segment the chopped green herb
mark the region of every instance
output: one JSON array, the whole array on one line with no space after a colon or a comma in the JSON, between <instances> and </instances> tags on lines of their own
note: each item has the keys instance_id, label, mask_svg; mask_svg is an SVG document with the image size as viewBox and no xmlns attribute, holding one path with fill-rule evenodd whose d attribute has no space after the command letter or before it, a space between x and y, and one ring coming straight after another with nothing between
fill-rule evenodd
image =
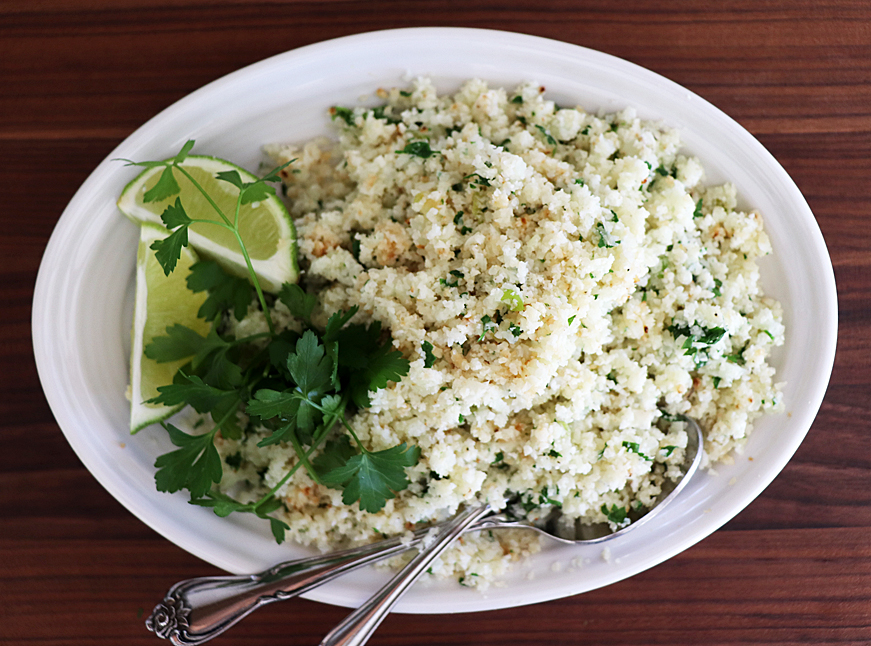
<instances>
[{"instance_id":1,"label":"chopped green herb","mask_svg":"<svg viewBox=\"0 0 871 646\"><path fill-rule=\"evenodd\" d=\"M402 122L400 120L386 114L385 112L388 106L383 105L372 109L370 112L374 118L384 120L390 124L397 124Z\"/></svg>"},{"instance_id":2,"label":"chopped green herb","mask_svg":"<svg viewBox=\"0 0 871 646\"><path fill-rule=\"evenodd\" d=\"M773 334L768 330L761 330L772 340L776 339L775 338Z\"/></svg>"},{"instance_id":3,"label":"chopped green herb","mask_svg":"<svg viewBox=\"0 0 871 646\"><path fill-rule=\"evenodd\" d=\"M696 367L700 367L706 363L708 359L706 348L714 345L722 339L726 332L725 328L719 327L707 329L701 326L698 326L702 333L697 335L692 333L692 326L683 326L672 323L667 329L676 340L681 337L686 338L683 344L684 354L693 357Z\"/></svg>"},{"instance_id":4,"label":"chopped green herb","mask_svg":"<svg viewBox=\"0 0 871 646\"><path fill-rule=\"evenodd\" d=\"M619 507L615 504L612 505L610 509L608 509L607 505L603 504L601 508L602 513L606 515L607 519L611 522L617 525L621 525L625 522L628 511L626 507Z\"/></svg>"},{"instance_id":5,"label":"chopped green herb","mask_svg":"<svg viewBox=\"0 0 871 646\"><path fill-rule=\"evenodd\" d=\"M556 458L562 457L561 454L554 449L551 449L547 454L549 457Z\"/></svg>"},{"instance_id":6,"label":"chopped green herb","mask_svg":"<svg viewBox=\"0 0 871 646\"><path fill-rule=\"evenodd\" d=\"M500 450L495 456L495 458L491 464L492 464L494 465L504 461L504 453Z\"/></svg>"},{"instance_id":7,"label":"chopped green herb","mask_svg":"<svg viewBox=\"0 0 871 646\"><path fill-rule=\"evenodd\" d=\"M714 279L715 286L712 291L715 297L719 297L721 296L721 292L720 287L722 286L722 282L718 279Z\"/></svg>"},{"instance_id":8,"label":"chopped green herb","mask_svg":"<svg viewBox=\"0 0 871 646\"><path fill-rule=\"evenodd\" d=\"M609 209L612 214L612 222L619 222L619 219L615 211L610 209Z\"/></svg>"},{"instance_id":9,"label":"chopped green herb","mask_svg":"<svg viewBox=\"0 0 871 646\"><path fill-rule=\"evenodd\" d=\"M582 178L578 178L574 180L574 184L581 185L579 186L584 186L585 184L585 180Z\"/></svg>"},{"instance_id":10,"label":"chopped green herb","mask_svg":"<svg viewBox=\"0 0 871 646\"><path fill-rule=\"evenodd\" d=\"M653 459L642 452L638 443L635 442L623 441L622 446L626 448L631 452L636 454L648 461L653 461Z\"/></svg>"},{"instance_id":11,"label":"chopped green herb","mask_svg":"<svg viewBox=\"0 0 871 646\"><path fill-rule=\"evenodd\" d=\"M730 362L739 365L743 366L746 362L743 356L743 349L735 353L723 356Z\"/></svg>"},{"instance_id":12,"label":"chopped green herb","mask_svg":"<svg viewBox=\"0 0 871 646\"><path fill-rule=\"evenodd\" d=\"M538 124L535 124L535 128L539 130L545 138L548 144L553 145L551 146L556 146L558 142L550 135L544 127Z\"/></svg>"},{"instance_id":13,"label":"chopped green herb","mask_svg":"<svg viewBox=\"0 0 871 646\"><path fill-rule=\"evenodd\" d=\"M602 458L607 447L604 447L598 452L597 457L597 461L602 459Z\"/></svg>"},{"instance_id":14,"label":"chopped green herb","mask_svg":"<svg viewBox=\"0 0 871 646\"><path fill-rule=\"evenodd\" d=\"M353 256L358 263L360 260L361 242L359 238L355 236L351 242L352 249L351 250Z\"/></svg>"},{"instance_id":15,"label":"chopped green herb","mask_svg":"<svg viewBox=\"0 0 871 646\"><path fill-rule=\"evenodd\" d=\"M433 346L430 342L424 341L421 346L423 353L424 351L425 359L424 368L431 368L434 364L436 360L435 356L432 352Z\"/></svg>"},{"instance_id":16,"label":"chopped green herb","mask_svg":"<svg viewBox=\"0 0 871 646\"><path fill-rule=\"evenodd\" d=\"M660 412L661 419L668 422L678 422L683 421L682 415L674 415L669 413L665 410L661 408L657 410Z\"/></svg>"},{"instance_id":17,"label":"chopped green herb","mask_svg":"<svg viewBox=\"0 0 871 646\"><path fill-rule=\"evenodd\" d=\"M519 337L522 333L522 329L517 325L515 323L511 323L509 326L509 330L515 338Z\"/></svg>"},{"instance_id":18,"label":"chopped green herb","mask_svg":"<svg viewBox=\"0 0 871 646\"><path fill-rule=\"evenodd\" d=\"M522 104L523 102L523 98L521 95L517 95L511 99L511 102L515 104Z\"/></svg>"},{"instance_id":19,"label":"chopped green herb","mask_svg":"<svg viewBox=\"0 0 871 646\"><path fill-rule=\"evenodd\" d=\"M148 402L173 406L184 403L214 420L212 429L192 436L169 424L163 425L176 449L157 458L155 482L159 491L189 490L192 504L211 508L221 517L237 512L251 513L270 522L274 538L281 543L289 525L269 515L284 505L274 494L302 467L315 482L342 490L344 504L359 502L361 510L376 512L409 485L405 469L418 463L420 449L403 444L381 451L370 451L360 442L345 416L349 406L366 409L370 404L369 394L408 374L409 362L382 336L380 323L347 325L358 309L333 313L323 331L313 329L310 318L317 300L297 285L285 284L277 297L303 325L304 332L275 332L257 275L249 267L249 276L267 320L268 331L237 339L222 337L214 327L205 337L181 325L172 325L145 347L145 355L158 362L191 359L169 385L158 387L159 395ZM242 411L273 432L259 443L263 446L284 441L297 455L296 463L261 499L243 504L211 487L222 480L225 465L237 469L242 463L238 452L221 459L214 442L218 433L228 439L240 439L243 433L236 418ZM242 290L204 263L192 276L192 289L209 291L210 309L241 308ZM281 166L255 182L245 182L237 171L222 172L217 178L240 189L236 206L264 199L275 191L264 183L277 181ZM195 143L189 140L174 159L160 162L129 162L134 165L164 166L170 174L151 199L168 199L180 191L171 174L184 160ZM162 217L166 225L185 233L191 221L178 201ZM158 260L168 274L175 268L180 248L158 248ZM232 211L228 216L204 189L195 186L224 222L233 223ZM335 108L332 115L344 119L352 117L351 110ZM254 344L268 339L266 352ZM340 428L337 439L323 445ZM252 299L249 286L245 299ZM319 450L318 459L308 459ZM247 253L240 238L241 252Z\"/></svg>"},{"instance_id":20,"label":"chopped green herb","mask_svg":"<svg viewBox=\"0 0 871 646\"><path fill-rule=\"evenodd\" d=\"M347 125L351 126L355 125L353 110L346 107L334 106L329 109L332 119L341 118Z\"/></svg>"},{"instance_id":21,"label":"chopped green herb","mask_svg":"<svg viewBox=\"0 0 871 646\"><path fill-rule=\"evenodd\" d=\"M496 323L492 321L491 317L489 315L485 315L481 318L482 328L482 332L478 340L479 342L483 341L487 333L497 327Z\"/></svg>"},{"instance_id":22,"label":"chopped green herb","mask_svg":"<svg viewBox=\"0 0 871 646\"><path fill-rule=\"evenodd\" d=\"M712 377L714 388L716 389L718 388L721 381L721 377L717 376Z\"/></svg>"},{"instance_id":23,"label":"chopped green herb","mask_svg":"<svg viewBox=\"0 0 871 646\"><path fill-rule=\"evenodd\" d=\"M588 135L590 131L591 125L587 124L581 131L581 134L584 135Z\"/></svg>"},{"instance_id":24,"label":"chopped green herb","mask_svg":"<svg viewBox=\"0 0 871 646\"><path fill-rule=\"evenodd\" d=\"M472 173L462 178L465 180L474 177L478 178L471 183L470 184L471 187L475 187L476 184L480 186L489 187L491 186L490 181L486 178L482 176L478 173Z\"/></svg>"},{"instance_id":25,"label":"chopped green herb","mask_svg":"<svg viewBox=\"0 0 871 646\"><path fill-rule=\"evenodd\" d=\"M663 447L659 450L664 451L665 457L670 457L673 452L677 447L673 445L669 445L667 446Z\"/></svg>"},{"instance_id":26,"label":"chopped green herb","mask_svg":"<svg viewBox=\"0 0 871 646\"><path fill-rule=\"evenodd\" d=\"M461 413L458 417L458 423L459 425L463 425L465 422L465 418Z\"/></svg>"},{"instance_id":27,"label":"chopped green herb","mask_svg":"<svg viewBox=\"0 0 871 646\"><path fill-rule=\"evenodd\" d=\"M454 224L460 227L460 234L465 235L473 230L469 227L465 226L463 222L464 211L458 211L454 218Z\"/></svg>"},{"instance_id":28,"label":"chopped green herb","mask_svg":"<svg viewBox=\"0 0 871 646\"><path fill-rule=\"evenodd\" d=\"M452 190L459 192L463 190L463 183L459 182L452 185Z\"/></svg>"},{"instance_id":29,"label":"chopped green herb","mask_svg":"<svg viewBox=\"0 0 871 646\"><path fill-rule=\"evenodd\" d=\"M614 247L616 243L614 239L610 233L606 230L603 224L600 222L596 224L596 228L599 234L599 240L597 246L600 248L610 248Z\"/></svg>"},{"instance_id":30,"label":"chopped green herb","mask_svg":"<svg viewBox=\"0 0 871 646\"><path fill-rule=\"evenodd\" d=\"M422 140L409 142L404 148L405 149L394 151L399 154L407 154L417 156L425 159L437 154L441 154L440 151L435 151L431 149L428 141Z\"/></svg>"},{"instance_id":31,"label":"chopped green herb","mask_svg":"<svg viewBox=\"0 0 871 646\"><path fill-rule=\"evenodd\" d=\"M439 281L440 284L445 287L457 287L459 283L459 279L463 277L462 271L457 270L452 270L448 273L454 277L452 281L448 279L440 278Z\"/></svg>"},{"instance_id":32,"label":"chopped green herb","mask_svg":"<svg viewBox=\"0 0 871 646\"><path fill-rule=\"evenodd\" d=\"M406 97L410 97L412 96L412 92L403 90L400 90L399 93L401 96Z\"/></svg>"},{"instance_id":33,"label":"chopped green herb","mask_svg":"<svg viewBox=\"0 0 871 646\"><path fill-rule=\"evenodd\" d=\"M702 199L700 198L697 202L694 209L693 218L698 218L703 216L703 214L701 210L702 206Z\"/></svg>"},{"instance_id":34,"label":"chopped green herb","mask_svg":"<svg viewBox=\"0 0 871 646\"><path fill-rule=\"evenodd\" d=\"M572 316L568 318L568 325L571 325L575 319L577 315L572 315Z\"/></svg>"}]
</instances>

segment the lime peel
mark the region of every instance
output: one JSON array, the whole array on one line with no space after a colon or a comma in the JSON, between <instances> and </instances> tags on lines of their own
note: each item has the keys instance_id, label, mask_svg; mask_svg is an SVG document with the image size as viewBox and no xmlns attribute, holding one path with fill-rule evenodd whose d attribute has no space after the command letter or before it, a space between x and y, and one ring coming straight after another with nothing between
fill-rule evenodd
<instances>
[{"instance_id":1,"label":"lime peel","mask_svg":"<svg viewBox=\"0 0 871 646\"><path fill-rule=\"evenodd\" d=\"M208 333L211 324L197 317L198 310L207 297L207 293L194 293L188 289L185 282L191 266L199 259L191 248L184 248L175 271L167 277L149 248L152 242L166 237L168 233L164 227L149 223L142 223L136 269L136 289L133 324L131 333L130 392L131 406L130 429L133 434L145 427L166 419L181 409L184 405L172 406L145 403L158 394L157 387L172 383L173 376L185 360L159 364L145 356L144 350L154 337L163 333L168 325L180 323L204 335Z\"/></svg>"}]
</instances>

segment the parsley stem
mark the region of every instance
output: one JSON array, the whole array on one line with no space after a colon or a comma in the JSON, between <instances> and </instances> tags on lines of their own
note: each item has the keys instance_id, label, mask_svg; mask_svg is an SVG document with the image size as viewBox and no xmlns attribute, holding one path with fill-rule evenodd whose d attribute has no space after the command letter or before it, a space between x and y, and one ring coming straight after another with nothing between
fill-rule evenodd
<instances>
[{"instance_id":1,"label":"parsley stem","mask_svg":"<svg viewBox=\"0 0 871 646\"><path fill-rule=\"evenodd\" d=\"M295 433L292 429L289 434L291 443L299 458L301 463L304 465L309 475L316 484L321 484L321 482L309 460L307 454L302 447Z\"/></svg>"},{"instance_id":2,"label":"parsley stem","mask_svg":"<svg viewBox=\"0 0 871 646\"><path fill-rule=\"evenodd\" d=\"M302 461L298 461L273 488L252 506L254 510L267 500L276 494L276 493L296 472L302 465ZM305 453L306 458L310 457L313 452L318 448L325 439L340 415L333 413L324 428L320 435L317 436L310 447Z\"/></svg>"},{"instance_id":3,"label":"parsley stem","mask_svg":"<svg viewBox=\"0 0 871 646\"><path fill-rule=\"evenodd\" d=\"M233 226L230 221L204 188L196 181L194 177L181 166L177 164L171 164L176 168L185 176L204 197L228 227L232 228Z\"/></svg>"},{"instance_id":4,"label":"parsley stem","mask_svg":"<svg viewBox=\"0 0 871 646\"><path fill-rule=\"evenodd\" d=\"M359 449L364 453L370 453L370 451L365 448L353 429L349 424L346 419L343 412L340 419L344 426L350 433Z\"/></svg>"},{"instance_id":5,"label":"parsley stem","mask_svg":"<svg viewBox=\"0 0 871 646\"><path fill-rule=\"evenodd\" d=\"M237 229L234 229L233 232L239 244L241 252L246 263L250 277L254 286L271 335L275 333L274 327L261 287L254 271L253 265L250 258L244 243Z\"/></svg>"},{"instance_id":6,"label":"parsley stem","mask_svg":"<svg viewBox=\"0 0 871 646\"><path fill-rule=\"evenodd\" d=\"M232 231L237 240L251 279L256 291L263 311L266 318L269 331L274 334L274 326L266 304L264 296L245 245L238 230L238 218L241 207L242 195L241 189L236 205L234 220L233 224L208 193L187 170L177 164L171 164L185 176L204 197L225 223L225 227ZM209 221L219 225L219 222Z\"/></svg>"},{"instance_id":7,"label":"parsley stem","mask_svg":"<svg viewBox=\"0 0 871 646\"><path fill-rule=\"evenodd\" d=\"M230 407L228 411L224 415L215 425L210 433L213 437L230 418L233 415L237 412L237 407Z\"/></svg>"},{"instance_id":8,"label":"parsley stem","mask_svg":"<svg viewBox=\"0 0 871 646\"><path fill-rule=\"evenodd\" d=\"M274 336L274 333L268 332L261 332L244 337L235 339L230 343L234 344L238 344L250 342L257 339L266 338L270 338Z\"/></svg>"}]
</instances>

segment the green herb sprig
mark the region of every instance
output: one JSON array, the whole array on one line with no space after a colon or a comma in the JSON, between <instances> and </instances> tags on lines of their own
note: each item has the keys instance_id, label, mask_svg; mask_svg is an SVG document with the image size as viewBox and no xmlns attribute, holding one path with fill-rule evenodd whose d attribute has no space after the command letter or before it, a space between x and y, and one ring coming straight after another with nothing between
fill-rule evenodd
<instances>
[{"instance_id":1,"label":"green herb sprig","mask_svg":"<svg viewBox=\"0 0 871 646\"><path fill-rule=\"evenodd\" d=\"M191 436L171 424L163 424L176 449L157 458L156 489L166 492L189 491L192 504L211 508L221 517L237 511L268 519L277 542L283 542L287 524L271 515L283 505L277 494L301 467L305 469L314 482L342 490L345 504L359 503L361 510L376 512L409 484L405 469L418 463L420 449L403 444L375 452L364 446L348 420L355 411L370 406L370 394L408 375L409 363L382 334L380 323L350 324L357 308L331 315L324 330L316 329L311 320L318 299L295 284L284 284L277 298L305 325L303 332L275 331L268 307L237 227L240 206L275 193L265 182L277 181L281 166L255 182L244 182L235 170L216 174L239 189L235 214L224 214L204 189L181 165L194 145L190 140L173 159L163 162L127 162L131 165L165 168L156 185L145 194L146 201L166 200L181 191L173 173L182 172L222 218L220 222L190 218L177 198L160 217L172 234L151 246L166 275L175 269L182 247L187 245L187 229L195 222L209 222L233 231L247 264L250 282L227 275L215 262L195 263L187 280L190 290L208 293L198 315L216 322L206 336L182 325L172 325L145 347L146 356L158 362L187 361L169 385L158 387L159 394L148 403L192 406L199 414L210 415L215 425L206 433ZM246 413L252 423L249 429L267 429L258 446L286 443L297 453L297 463L257 502L243 504L213 488L223 477L223 466L215 441L219 433L226 439L240 439L247 430L240 425L240 413ZM246 315L254 287L270 331L237 339L220 335L217 323L228 309L239 319Z\"/></svg>"}]
</instances>

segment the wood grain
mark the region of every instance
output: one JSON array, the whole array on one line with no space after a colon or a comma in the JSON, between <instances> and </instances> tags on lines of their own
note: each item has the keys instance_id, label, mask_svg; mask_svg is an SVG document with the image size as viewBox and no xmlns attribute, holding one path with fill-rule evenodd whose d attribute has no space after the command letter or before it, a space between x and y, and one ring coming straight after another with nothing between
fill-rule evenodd
<instances>
[{"instance_id":1,"label":"wood grain","mask_svg":"<svg viewBox=\"0 0 871 646\"><path fill-rule=\"evenodd\" d=\"M831 385L817 420L793 460L759 498L720 531L667 563L607 588L568 599L517 609L444 617L390 616L371 644L516 644L667 645L819 644L868 645L871 641L871 390L871 4L866 0L702 2L503 1L460 4L446 0L356 2L165 0L7 0L0 4L0 169L5 199L0 214L0 521L0 643L76 646L155 644L141 620L172 582L185 577L218 572L155 534L112 499L80 464L55 423L37 380L30 340L30 303L41 254L63 208L94 167L133 130L162 109L207 82L268 56L330 38L382 28L440 25L504 29L554 38L612 53L662 74L708 99L755 134L794 178L815 213L831 254L838 284L840 339ZM314 644L347 611L301 600L264 609L214 644Z\"/></svg>"}]
</instances>

